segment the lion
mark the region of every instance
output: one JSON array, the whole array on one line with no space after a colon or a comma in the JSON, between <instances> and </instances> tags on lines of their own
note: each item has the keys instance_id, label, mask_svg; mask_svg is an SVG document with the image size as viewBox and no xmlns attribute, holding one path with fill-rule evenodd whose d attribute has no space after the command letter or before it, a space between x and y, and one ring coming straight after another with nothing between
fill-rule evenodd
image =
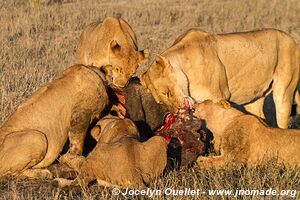
<instances>
[{"instance_id":1,"label":"lion","mask_svg":"<svg viewBox=\"0 0 300 200\"><path fill-rule=\"evenodd\" d=\"M85 134L91 121L99 115L107 105L109 101L106 91L105 81L103 73L97 68L80 65L75 65L63 71L59 78L42 87L18 107L16 111L12 113L4 123L0 129L0 176L7 175L42 176L51 177L50 171L42 168L48 167L59 155L63 148L69 135L70 145L69 152L75 154L81 154L84 140Z\"/></svg>"},{"instance_id":2,"label":"lion","mask_svg":"<svg viewBox=\"0 0 300 200\"><path fill-rule=\"evenodd\" d=\"M154 136L145 142L139 142L140 138L139 133L134 123L128 118L122 119L115 116L108 115L98 121L95 127L91 130L91 134L97 141L97 145L89 154L85 159L83 156L72 156L67 159L60 160L61 162L66 164L78 171L79 173L78 177L74 180L69 180L61 178L55 179L53 183L58 184L58 186L63 187L72 184L79 184L86 185L93 180L97 180L98 184L104 186L133 187L143 187L163 172L167 163L167 144L164 138L160 136Z\"/></svg>"},{"instance_id":3,"label":"lion","mask_svg":"<svg viewBox=\"0 0 300 200\"><path fill-rule=\"evenodd\" d=\"M57 158L65 143L69 133L70 148L68 153L81 155L82 151L85 134L92 119L99 115L109 102L105 87L109 85L113 88L122 87L126 85L129 79L134 73L137 67L147 56L146 52L137 50L136 38L130 26L123 19L107 18L101 23L95 23L87 27L82 34L78 50L78 54L83 55L85 62L77 61L82 64L71 67L64 71L60 78L41 88L17 109L7 120L0 129L0 160L6 163L0 166L0 176L8 174L12 174L30 176L42 176L51 177L51 173L47 170L42 168L47 167Z\"/></svg>"},{"instance_id":4,"label":"lion","mask_svg":"<svg viewBox=\"0 0 300 200\"><path fill-rule=\"evenodd\" d=\"M109 17L100 22L96 22L91 24L86 27L80 37L80 40L77 49L77 58L76 62L79 64L90 65L98 67L105 73L107 81L118 87L123 87L127 84L129 79L136 71L142 61L148 58L149 52L148 50L144 50L138 51L137 40L135 33L127 22L120 18L120 19Z\"/></svg>"},{"instance_id":5,"label":"lion","mask_svg":"<svg viewBox=\"0 0 300 200\"><path fill-rule=\"evenodd\" d=\"M249 32L213 35L198 29L192 29L187 32L176 40L173 45L156 58L147 71L141 75L141 83L150 90L156 101L166 104L170 110L174 111L182 107L185 99L189 100L191 104L209 99L216 100L224 99L239 105L243 105L247 111L264 119L263 108L264 98L272 92L276 110L276 115L278 127L283 128L287 128L293 100L295 95L296 103L300 103L299 95L296 89L299 80L300 64L300 51L295 42L289 35L281 31L273 29L266 29Z\"/></svg>"},{"instance_id":6,"label":"lion","mask_svg":"<svg viewBox=\"0 0 300 200\"><path fill-rule=\"evenodd\" d=\"M265 159L277 158L277 162L282 162L287 165L292 166L300 166L300 157L299 153L300 149L300 130L273 128L268 126L259 118L250 114L246 114L230 106L230 104L223 100L215 103L210 100L205 100L204 102L194 104L194 115L204 120L207 128L212 131L215 142L215 150L220 152L220 156L198 157L197 164L201 167L214 167L219 168L226 167L227 164L232 163L237 165L246 164L250 166L254 166L260 164Z\"/></svg>"}]
</instances>

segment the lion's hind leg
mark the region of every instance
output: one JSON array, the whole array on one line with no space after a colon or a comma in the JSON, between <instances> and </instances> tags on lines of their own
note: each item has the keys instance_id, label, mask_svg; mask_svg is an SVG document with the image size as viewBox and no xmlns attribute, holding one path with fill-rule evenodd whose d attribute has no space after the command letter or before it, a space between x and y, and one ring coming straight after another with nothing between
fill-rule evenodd
<instances>
[{"instance_id":1,"label":"lion's hind leg","mask_svg":"<svg viewBox=\"0 0 300 200\"><path fill-rule=\"evenodd\" d=\"M291 109L294 97L294 94L297 89L299 78L299 67L300 69L299 57L295 55L300 52L292 40L292 42L287 40L283 48L282 52L279 52L278 61L273 82L273 99L275 104L277 124L279 128L287 128L288 126L289 118L291 113Z\"/></svg>"},{"instance_id":2,"label":"lion's hind leg","mask_svg":"<svg viewBox=\"0 0 300 200\"><path fill-rule=\"evenodd\" d=\"M228 163L229 165L230 159L228 157L221 155L219 156L207 156L209 157L199 156L197 159L196 164L197 164L199 168L214 168L218 169L223 168L227 166Z\"/></svg>"},{"instance_id":3,"label":"lion's hind leg","mask_svg":"<svg viewBox=\"0 0 300 200\"><path fill-rule=\"evenodd\" d=\"M56 178L52 181L52 185L55 187L59 188L63 188L69 186L74 185L78 182L75 180L71 180L63 178Z\"/></svg>"},{"instance_id":4,"label":"lion's hind leg","mask_svg":"<svg viewBox=\"0 0 300 200\"><path fill-rule=\"evenodd\" d=\"M276 113L277 124L279 128L288 128L289 119L291 112L292 105L293 99L293 93L292 89L286 89L287 91L281 93L277 91L279 89L275 88L273 93L273 97L275 105Z\"/></svg>"},{"instance_id":5,"label":"lion's hind leg","mask_svg":"<svg viewBox=\"0 0 300 200\"><path fill-rule=\"evenodd\" d=\"M89 182L96 179L94 179L89 177L85 177L81 175L78 175L76 178L71 180L72 179L60 178L56 178L52 180L52 186L59 188L62 188L70 186L79 186L83 189L87 187Z\"/></svg>"},{"instance_id":6,"label":"lion's hind leg","mask_svg":"<svg viewBox=\"0 0 300 200\"><path fill-rule=\"evenodd\" d=\"M47 138L42 132L34 130L30 130L24 131L13 132L7 135L0 146L0 176L12 174L17 175L21 174L21 172L34 166L43 160L47 152Z\"/></svg>"},{"instance_id":7,"label":"lion's hind leg","mask_svg":"<svg viewBox=\"0 0 300 200\"><path fill-rule=\"evenodd\" d=\"M34 178L43 178L52 179L53 177L52 173L47 169L27 169L21 173L20 176Z\"/></svg>"}]
</instances>

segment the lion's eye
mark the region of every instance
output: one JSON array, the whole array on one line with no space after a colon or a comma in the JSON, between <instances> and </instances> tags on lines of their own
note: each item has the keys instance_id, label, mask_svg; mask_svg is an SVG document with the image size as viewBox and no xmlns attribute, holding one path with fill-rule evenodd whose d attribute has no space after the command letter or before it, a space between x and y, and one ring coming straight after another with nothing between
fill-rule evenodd
<instances>
[{"instance_id":1,"label":"lion's eye","mask_svg":"<svg viewBox=\"0 0 300 200\"><path fill-rule=\"evenodd\" d=\"M171 95L172 97L172 93L169 89L167 94L169 98Z\"/></svg>"},{"instance_id":2,"label":"lion's eye","mask_svg":"<svg viewBox=\"0 0 300 200\"><path fill-rule=\"evenodd\" d=\"M111 71L112 67L111 65L105 65L100 67L100 71L105 74L109 73Z\"/></svg>"}]
</instances>

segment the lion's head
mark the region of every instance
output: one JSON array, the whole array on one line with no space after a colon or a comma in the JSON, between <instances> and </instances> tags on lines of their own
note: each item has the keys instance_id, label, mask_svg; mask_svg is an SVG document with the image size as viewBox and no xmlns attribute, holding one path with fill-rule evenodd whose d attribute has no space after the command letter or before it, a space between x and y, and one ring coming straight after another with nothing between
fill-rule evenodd
<instances>
[{"instance_id":1,"label":"lion's head","mask_svg":"<svg viewBox=\"0 0 300 200\"><path fill-rule=\"evenodd\" d=\"M181 70L174 67L170 64L169 60L164 57L160 55L157 55L154 61L146 72L141 75L141 81L142 85L148 89L151 93L155 99L157 103L164 104L167 106L170 111L175 112L179 109L184 108L189 109L194 101L189 95L188 85L188 81L185 75Z\"/></svg>"},{"instance_id":2,"label":"lion's head","mask_svg":"<svg viewBox=\"0 0 300 200\"><path fill-rule=\"evenodd\" d=\"M116 140L121 137L128 136L133 136L138 138L139 137L139 133L134 123L129 119L128 118L122 119L115 116L108 115L99 120L95 126L91 131L91 134L94 139L98 142L103 142L107 143L112 142Z\"/></svg>"},{"instance_id":3,"label":"lion's head","mask_svg":"<svg viewBox=\"0 0 300 200\"><path fill-rule=\"evenodd\" d=\"M141 62L148 57L148 50L138 50L136 35L134 33L132 29L127 22L122 19L118 19L109 17L105 19L102 23L92 23L85 28L81 36L77 51L77 62L86 65L92 65L100 68L105 75L107 82L113 84L118 87L124 87L130 78L136 71Z\"/></svg>"}]
</instances>

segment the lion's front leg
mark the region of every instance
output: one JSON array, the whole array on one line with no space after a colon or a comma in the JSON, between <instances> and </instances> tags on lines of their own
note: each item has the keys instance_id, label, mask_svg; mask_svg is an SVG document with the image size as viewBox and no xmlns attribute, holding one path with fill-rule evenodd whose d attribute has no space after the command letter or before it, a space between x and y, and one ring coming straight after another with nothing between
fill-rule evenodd
<instances>
[{"instance_id":1,"label":"lion's front leg","mask_svg":"<svg viewBox=\"0 0 300 200\"><path fill-rule=\"evenodd\" d=\"M70 132L69 134L69 138L70 144L68 153L79 155L82 155L84 143L84 141L87 129L83 130L85 131L77 132Z\"/></svg>"},{"instance_id":2,"label":"lion's front leg","mask_svg":"<svg viewBox=\"0 0 300 200\"><path fill-rule=\"evenodd\" d=\"M70 126L69 137L69 143L70 141L69 148L69 153L74 154L81 155L83 151L84 142L86 134L87 131L91 120L91 112L87 111L81 110L81 113L77 112L72 115L71 128Z\"/></svg>"}]
</instances>

